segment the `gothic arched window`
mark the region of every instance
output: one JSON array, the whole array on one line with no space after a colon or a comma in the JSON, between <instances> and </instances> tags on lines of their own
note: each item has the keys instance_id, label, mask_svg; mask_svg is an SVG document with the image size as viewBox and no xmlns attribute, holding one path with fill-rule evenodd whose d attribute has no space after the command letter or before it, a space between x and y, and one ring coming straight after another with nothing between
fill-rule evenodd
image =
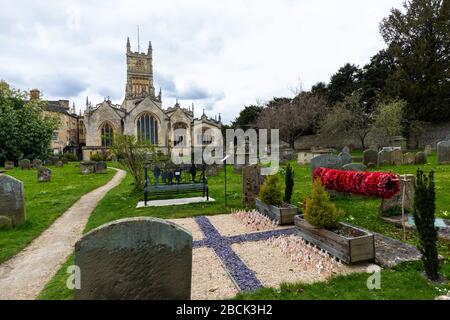
<instances>
[{"instance_id":1,"label":"gothic arched window","mask_svg":"<svg viewBox=\"0 0 450 320\"><path fill-rule=\"evenodd\" d=\"M156 119L152 116L149 114L143 114L137 121L137 129L138 139L141 141L149 142L153 144L158 144L158 123Z\"/></svg>"},{"instance_id":2,"label":"gothic arched window","mask_svg":"<svg viewBox=\"0 0 450 320\"><path fill-rule=\"evenodd\" d=\"M112 126L108 123L106 123L102 126L101 131L101 145L104 147L111 147L113 143L113 130Z\"/></svg>"}]
</instances>

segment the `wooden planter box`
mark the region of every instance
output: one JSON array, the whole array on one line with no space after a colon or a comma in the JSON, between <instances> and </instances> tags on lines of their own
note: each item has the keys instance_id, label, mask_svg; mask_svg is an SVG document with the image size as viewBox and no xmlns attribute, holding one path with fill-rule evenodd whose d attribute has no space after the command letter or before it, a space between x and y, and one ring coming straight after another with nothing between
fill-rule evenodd
<instances>
[{"instance_id":1,"label":"wooden planter box","mask_svg":"<svg viewBox=\"0 0 450 320\"><path fill-rule=\"evenodd\" d=\"M366 261L373 261L375 258L375 246L374 235L358 228L345 223L339 223L343 228L347 228L354 236L349 237L341 235L335 232L325 229L316 228L307 222L302 215L297 215L295 218L295 224L299 231L300 236L305 240L317 246L338 258L343 262L349 264Z\"/></svg>"},{"instance_id":2,"label":"wooden planter box","mask_svg":"<svg viewBox=\"0 0 450 320\"><path fill-rule=\"evenodd\" d=\"M293 224L295 217L298 213L298 209L296 206L288 204L286 207L279 207L271 205L264 204L258 197L255 200L256 209L261 213L267 216L271 219L276 221L280 225L284 225Z\"/></svg>"}]
</instances>

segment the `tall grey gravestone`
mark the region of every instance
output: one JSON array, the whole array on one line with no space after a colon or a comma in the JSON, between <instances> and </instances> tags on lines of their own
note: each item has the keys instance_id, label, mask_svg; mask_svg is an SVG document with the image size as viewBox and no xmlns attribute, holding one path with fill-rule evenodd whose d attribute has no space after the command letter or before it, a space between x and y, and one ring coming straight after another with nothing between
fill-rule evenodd
<instances>
[{"instance_id":1,"label":"tall grey gravestone","mask_svg":"<svg viewBox=\"0 0 450 320\"><path fill-rule=\"evenodd\" d=\"M324 155L319 155L315 157L311 160L311 164L312 170L314 170L321 167L335 169L341 169L342 165L342 161L341 158L336 155L332 154L322 154Z\"/></svg>"},{"instance_id":2,"label":"tall grey gravestone","mask_svg":"<svg viewBox=\"0 0 450 320\"><path fill-rule=\"evenodd\" d=\"M446 140L448 141L442 141L437 144L437 155L438 163L441 164L450 164L450 140Z\"/></svg>"},{"instance_id":3,"label":"tall grey gravestone","mask_svg":"<svg viewBox=\"0 0 450 320\"><path fill-rule=\"evenodd\" d=\"M261 175L261 169L259 165L255 164L256 165L250 165L243 168L242 174L243 188L242 186L243 196L243 207L250 207L255 205L255 200L258 195L260 190L260 186L263 182L263 178Z\"/></svg>"},{"instance_id":4,"label":"tall grey gravestone","mask_svg":"<svg viewBox=\"0 0 450 320\"><path fill-rule=\"evenodd\" d=\"M156 218L139 217L118 220L101 226L84 235L75 245L75 263L80 269L80 288L75 290L75 298L79 300L110 300L114 299L137 300L190 299L191 289L192 261L192 236L190 232L171 222Z\"/></svg>"},{"instance_id":5,"label":"tall grey gravestone","mask_svg":"<svg viewBox=\"0 0 450 320\"><path fill-rule=\"evenodd\" d=\"M0 174L0 216L8 217L11 222L12 226L17 226L25 222L26 218L24 196L24 190L22 182L8 175Z\"/></svg>"},{"instance_id":6,"label":"tall grey gravestone","mask_svg":"<svg viewBox=\"0 0 450 320\"><path fill-rule=\"evenodd\" d=\"M367 166L367 165L371 164L376 165L378 160L378 153L376 150L368 149L363 152L363 164Z\"/></svg>"}]
</instances>

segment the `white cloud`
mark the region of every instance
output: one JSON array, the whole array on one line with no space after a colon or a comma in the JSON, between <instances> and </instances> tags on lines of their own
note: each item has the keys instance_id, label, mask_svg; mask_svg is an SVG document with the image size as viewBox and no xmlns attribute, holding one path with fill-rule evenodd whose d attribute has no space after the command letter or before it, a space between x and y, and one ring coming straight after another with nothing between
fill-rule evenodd
<instances>
[{"instance_id":1,"label":"white cloud","mask_svg":"<svg viewBox=\"0 0 450 320\"><path fill-rule=\"evenodd\" d=\"M278 96L292 95L290 88L297 85L299 77L306 89L318 81L327 81L331 75L346 62L362 65L368 62L371 56L384 47L378 28L380 20L388 15L391 6L400 7L402 1L382 0L323 0L247 1L229 0L220 2L203 0L185 1L78 1L21 1L3 0L0 15L0 77L23 89L40 88L47 98L65 98L75 101L78 107L83 106L87 94L93 102L100 102L106 94L118 104L123 98L126 78L125 53L126 36L130 36L134 51L137 46L136 25L140 25L141 51L146 50L150 39L153 45L155 78L163 88L163 106L173 105L177 96L184 105L196 104L196 112L200 113L204 105L211 115L221 112L226 121L232 120L244 105Z\"/></svg>"}]
</instances>

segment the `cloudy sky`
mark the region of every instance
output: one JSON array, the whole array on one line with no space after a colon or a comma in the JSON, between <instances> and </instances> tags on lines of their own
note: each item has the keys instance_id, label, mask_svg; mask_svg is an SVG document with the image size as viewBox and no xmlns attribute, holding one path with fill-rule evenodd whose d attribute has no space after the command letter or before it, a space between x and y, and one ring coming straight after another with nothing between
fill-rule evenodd
<instances>
[{"instance_id":1,"label":"cloudy sky","mask_svg":"<svg viewBox=\"0 0 450 320\"><path fill-rule=\"evenodd\" d=\"M47 99L68 99L75 102L77 109L83 108L87 95L94 104L109 96L114 103L121 103L124 96L126 77L126 39L129 35L133 51L137 51L137 25L140 26L140 51L147 51L148 41L152 41L156 90L162 87L164 108L172 106L178 97L183 106L195 104L197 117L204 107L208 115L221 114L226 123L233 119L244 105L267 101L275 96L291 96L300 82L305 90L318 81L328 81L330 75L347 62L363 65L379 50L385 47L378 30L379 21L388 14L391 7L401 8L401 0L326 0L232 1L195 0L123 1L0 0L0 77L19 89L27 90L38 87Z\"/></svg>"}]
</instances>

